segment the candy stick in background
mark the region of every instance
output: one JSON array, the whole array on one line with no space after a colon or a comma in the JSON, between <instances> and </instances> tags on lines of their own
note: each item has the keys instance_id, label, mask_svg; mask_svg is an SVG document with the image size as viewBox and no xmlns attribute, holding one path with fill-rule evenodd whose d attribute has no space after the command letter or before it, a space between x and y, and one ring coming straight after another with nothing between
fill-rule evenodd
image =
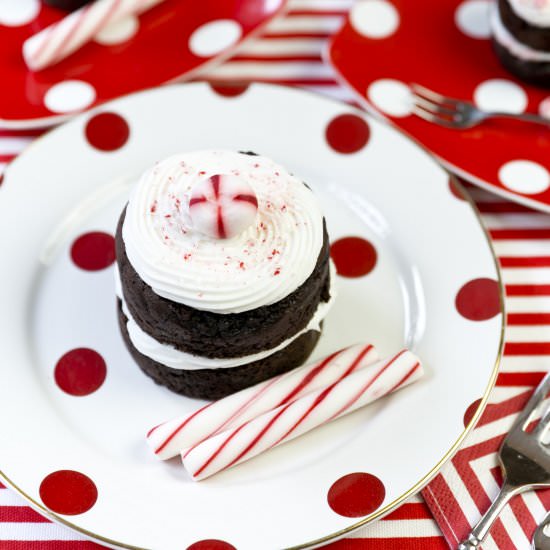
<instances>
[{"instance_id":1,"label":"candy stick in background","mask_svg":"<svg viewBox=\"0 0 550 550\"><path fill-rule=\"evenodd\" d=\"M299 436L321 425L351 412L418 380L423 374L422 366L418 358L409 351L404 350L394 356L356 371L330 385L307 394L296 400L269 411L239 426L222 432L183 452L182 459L184 467L194 480L200 480L247 460L265 451Z\"/></svg>"},{"instance_id":2,"label":"candy stick in background","mask_svg":"<svg viewBox=\"0 0 550 550\"><path fill-rule=\"evenodd\" d=\"M195 412L167 421L152 429L147 436L147 441L157 457L163 460L179 455L182 450L193 446L221 431L236 427L268 411L295 400L308 393L336 382L353 372L377 361L380 357L371 344L359 344L339 351L319 361L300 367L289 372L228 396L205 406Z\"/></svg>"},{"instance_id":3,"label":"candy stick in background","mask_svg":"<svg viewBox=\"0 0 550 550\"><path fill-rule=\"evenodd\" d=\"M164 0L98 0L81 8L29 38L23 43L23 56L28 67L32 70L38 70L43 69L60 61L73 53L83 45L93 38L106 26L128 15L142 13Z\"/></svg>"}]
</instances>

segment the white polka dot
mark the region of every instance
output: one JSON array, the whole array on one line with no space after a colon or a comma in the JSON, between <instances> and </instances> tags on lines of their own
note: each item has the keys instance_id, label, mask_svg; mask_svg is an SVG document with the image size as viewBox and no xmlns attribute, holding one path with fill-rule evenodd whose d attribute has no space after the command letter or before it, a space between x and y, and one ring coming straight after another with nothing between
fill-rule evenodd
<instances>
[{"instance_id":1,"label":"white polka dot","mask_svg":"<svg viewBox=\"0 0 550 550\"><path fill-rule=\"evenodd\" d=\"M0 25L11 26L19 26L27 24L33 21L40 11L40 4L39 0L0 0Z\"/></svg>"},{"instance_id":2,"label":"white polka dot","mask_svg":"<svg viewBox=\"0 0 550 550\"><path fill-rule=\"evenodd\" d=\"M526 109L528 102L528 97L525 91L516 83L502 79L492 79L484 82L477 87L474 92L474 100L478 107L484 110L491 111L500 111L512 113L522 113Z\"/></svg>"},{"instance_id":3,"label":"white polka dot","mask_svg":"<svg viewBox=\"0 0 550 550\"><path fill-rule=\"evenodd\" d=\"M236 43L241 36L242 30L240 26L236 21L227 19L228 20L219 20L210 22L196 29L189 39L189 47L192 53L201 57L209 57L217 54Z\"/></svg>"},{"instance_id":4,"label":"white polka dot","mask_svg":"<svg viewBox=\"0 0 550 550\"><path fill-rule=\"evenodd\" d=\"M50 111L58 113L64 113L76 111L83 109L92 104L95 99L96 95L95 89L89 84L85 82L77 80L68 80L54 85L46 93L44 99L44 104Z\"/></svg>"},{"instance_id":5,"label":"white polka dot","mask_svg":"<svg viewBox=\"0 0 550 550\"><path fill-rule=\"evenodd\" d=\"M514 191L525 194L537 194L547 190L550 186L550 175L544 167L537 163L526 160L514 160L503 165L499 172L499 179L504 186Z\"/></svg>"},{"instance_id":6,"label":"white polka dot","mask_svg":"<svg viewBox=\"0 0 550 550\"><path fill-rule=\"evenodd\" d=\"M353 7L351 11L350 18L351 23L356 32L366 37L378 39L387 37L393 34L397 29L399 25L399 13L392 3L386 0L359 0Z\"/></svg>"},{"instance_id":7,"label":"white polka dot","mask_svg":"<svg viewBox=\"0 0 550 550\"><path fill-rule=\"evenodd\" d=\"M550 97L548 97L542 101L539 106L539 114L544 117L550 119Z\"/></svg>"},{"instance_id":8,"label":"white polka dot","mask_svg":"<svg viewBox=\"0 0 550 550\"><path fill-rule=\"evenodd\" d=\"M410 115L412 111L412 99L409 87L403 83L399 81L391 79L381 79L371 84L367 91L367 95L370 101L380 110L389 115L396 117L404 117Z\"/></svg>"},{"instance_id":9,"label":"white polka dot","mask_svg":"<svg viewBox=\"0 0 550 550\"><path fill-rule=\"evenodd\" d=\"M126 42L136 34L139 28L139 19L135 16L130 15L118 20L116 20L105 27L95 36L95 41L105 45L113 45Z\"/></svg>"},{"instance_id":10,"label":"white polka dot","mask_svg":"<svg viewBox=\"0 0 550 550\"><path fill-rule=\"evenodd\" d=\"M493 5L493 0L466 0L458 7L455 13L455 22L459 29L465 34L470 37L478 39L485 39L490 38L491 34L490 21L490 11Z\"/></svg>"}]
</instances>

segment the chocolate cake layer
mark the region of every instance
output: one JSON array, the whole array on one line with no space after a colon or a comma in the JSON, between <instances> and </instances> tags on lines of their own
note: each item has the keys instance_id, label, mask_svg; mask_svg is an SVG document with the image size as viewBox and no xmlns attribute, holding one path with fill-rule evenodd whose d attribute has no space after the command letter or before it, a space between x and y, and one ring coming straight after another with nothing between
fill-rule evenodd
<instances>
[{"instance_id":1,"label":"chocolate cake layer","mask_svg":"<svg viewBox=\"0 0 550 550\"><path fill-rule=\"evenodd\" d=\"M550 63L546 62L530 62L522 60L511 54L507 49L500 45L497 41L493 40L493 45L496 53L504 67L519 78L525 81L541 87L550 88Z\"/></svg>"},{"instance_id":2,"label":"chocolate cake layer","mask_svg":"<svg viewBox=\"0 0 550 550\"><path fill-rule=\"evenodd\" d=\"M550 29L548 28L534 26L519 17L512 8L508 0L498 0L498 7L501 19L504 25L512 35L520 42L533 49L543 51L550 51Z\"/></svg>"},{"instance_id":3,"label":"chocolate cake layer","mask_svg":"<svg viewBox=\"0 0 550 550\"><path fill-rule=\"evenodd\" d=\"M313 350L320 336L320 332L311 330L303 334L281 350L263 359L245 365L229 368L190 370L177 370L165 366L140 353L130 341L126 325L127 319L122 311L120 299L118 301L118 316L121 332L125 343L130 353L143 372L156 382L179 394L190 397L213 400L221 398L227 395L288 371L304 363Z\"/></svg>"},{"instance_id":4,"label":"chocolate cake layer","mask_svg":"<svg viewBox=\"0 0 550 550\"><path fill-rule=\"evenodd\" d=\"M122 236L123 211L116 233L116 251L124 298L129 311L138 326L159 342L171 345L181 351L210 358L229 358L249 355L275 347L305 328L313 316L320 302L327 302L330 296L329 247L328 237L325 226L323 245L313 272L301 286L285 298L273 304L236 314L220 314L195 309L159 296L141 279L128 260Z\"/></svg>"}]
</instances>

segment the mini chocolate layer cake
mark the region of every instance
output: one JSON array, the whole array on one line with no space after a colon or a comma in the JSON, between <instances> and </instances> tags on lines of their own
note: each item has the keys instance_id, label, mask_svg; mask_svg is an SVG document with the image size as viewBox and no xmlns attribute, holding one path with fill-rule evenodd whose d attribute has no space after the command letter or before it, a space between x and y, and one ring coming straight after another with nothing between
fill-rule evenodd
<instances>
[{"instance_id":1,"label":"mini chocolate layer cake","mask_svg":"<svg viewBox=\"0 0 550 550\"><path fill-rule=\"evenodd\" d=\"M498 6L494 8L491 18L491 23L494 49L503 66L514 75L527 82L543 87L550 87L550 0L545 3L537 3L533 0L524 1L516 0L498 0Z\"/></svg>"},{"instance_id":2,"label":"mini chocolate layer cake","mask_svg":"<svg viewBox=\"0 0 550 550\"><path fill-rule=\"evenodd\" d=\"M320 336L322 322L333 300L332 275L329 240L323 216L310 188L283 168L265 157L225 151L204 151L175 156L158 163L143 175L120 217L116 233L118 316L124 342L140 368L155 381L175 392L192 397L216 399L292 369L302 364L312 352Z\"/></svg>"}]
</instances>

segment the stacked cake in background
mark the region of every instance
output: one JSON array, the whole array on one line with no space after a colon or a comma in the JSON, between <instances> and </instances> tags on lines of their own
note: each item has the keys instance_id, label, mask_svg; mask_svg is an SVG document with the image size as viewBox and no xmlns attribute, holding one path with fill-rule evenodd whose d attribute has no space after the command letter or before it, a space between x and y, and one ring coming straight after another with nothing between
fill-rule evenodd
<instances>
[{"instance_id":1,"label":"stacked cake in background","mask_svg":"<svg viewBox=\"0 0 550 550\"><path fill-rule=\"evenodd\" d=\"M319 340L321 323L331 304L331 269L328 237L322 213L312 192L303 182L269 159L257 155L223 151L203 151L173 156L157 164L145 173L137 185L120 219L116 236L118 273L119 320L125 343L141 369L158 383L184 395L212 399L218 398L292 369L305 361Z\"/></svg>"},{"instance_id":2,"label":"stacked cake in background","mask_svg":"<svg viewBox=\"0 0 550 550\"><path fill-rule=\"evenodd\" d=\"M494 46L498 56L505 67L511 72L527 82L546 87L550 86L550 0L498 0L498 7L493 11L491 22Z\"/></svg>"}]
</instances>

